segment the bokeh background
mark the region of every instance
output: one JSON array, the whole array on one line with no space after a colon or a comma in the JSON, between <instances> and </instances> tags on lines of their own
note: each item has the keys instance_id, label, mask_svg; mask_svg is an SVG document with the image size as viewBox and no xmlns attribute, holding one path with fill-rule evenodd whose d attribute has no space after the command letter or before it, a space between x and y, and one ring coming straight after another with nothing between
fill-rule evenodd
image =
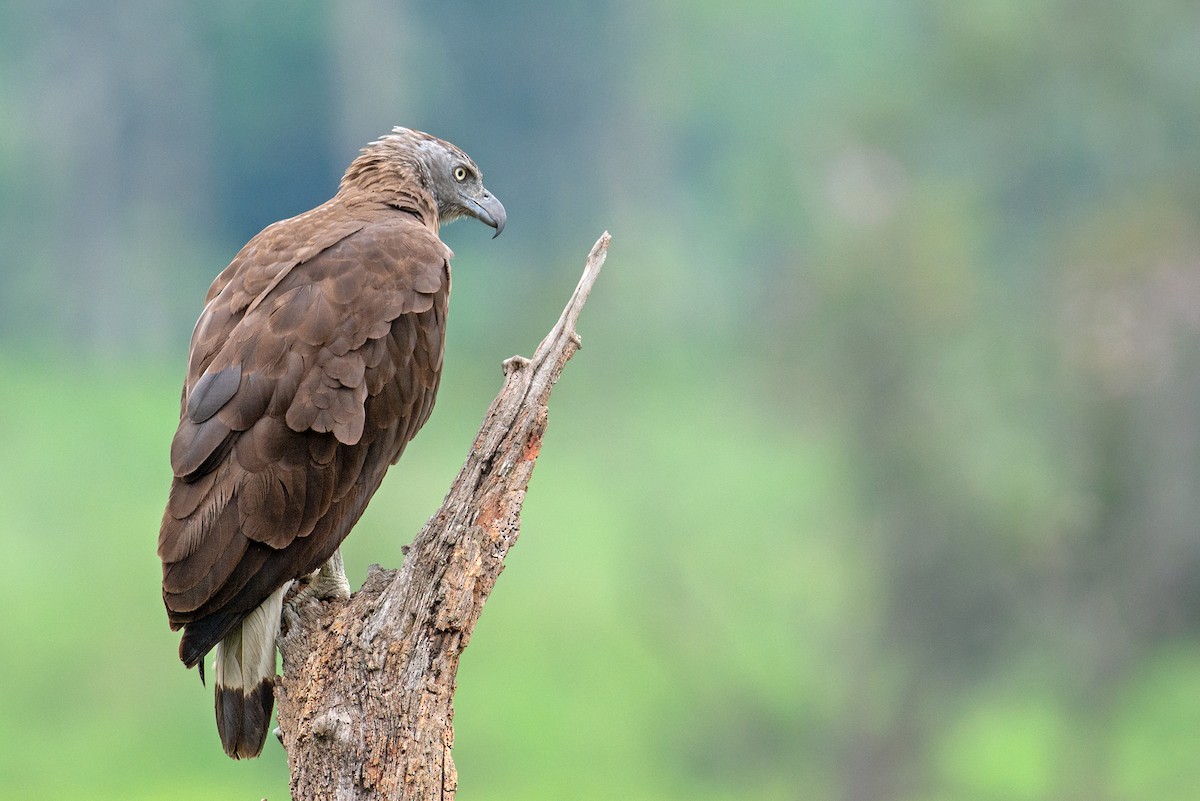
<instances>
[{"instance_id":1,"label":"bokeh background","mask_svg":"<svg viewBox=\"0 0 1200 801\"><path fill-rule=\"evenodd\" d=\"M205 2L51 0L0 4L0 798L31 799L287 798L286 756L273 740L259 761L235 765L220 753L207 689L179 665L161 606L155 545L187 341L207 284L254 232L327 199L357 148L399 123L432 131L471 152L510 214L504 237L465 222L442 231L457 255L446 374L437 413L383 487L346 548L352 581L373 561L390 565L442 498L501 379L499 361L534 349L574 285L587 250L605 228L615 235L609 262L580 324L585 346L562 378L517 545L461 664L455 747L462 799L789 799L853 801L1165 801L1200 798L1200 8L1193 0L809 0L424 3L389 0L217 0Z\"/></svg>"}]
</instances>

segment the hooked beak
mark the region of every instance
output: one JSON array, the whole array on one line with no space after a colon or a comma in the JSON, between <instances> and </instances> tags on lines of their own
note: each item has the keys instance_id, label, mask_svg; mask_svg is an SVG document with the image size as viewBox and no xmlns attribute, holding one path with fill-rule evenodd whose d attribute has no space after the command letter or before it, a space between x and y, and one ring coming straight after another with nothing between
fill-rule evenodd
<instances>
[{"instance_id":1,"label":"hooked beak","mask_svg":"<svg viewBox=\"0 0 1200 801\"><path fill-rule=\"evenodd\" d=\"M483 223L495 229L494 239L503 231L506 221L506 212L500 201L484 188L479 198L463 196L470 214Z\"/></svg>"}]
</instances>

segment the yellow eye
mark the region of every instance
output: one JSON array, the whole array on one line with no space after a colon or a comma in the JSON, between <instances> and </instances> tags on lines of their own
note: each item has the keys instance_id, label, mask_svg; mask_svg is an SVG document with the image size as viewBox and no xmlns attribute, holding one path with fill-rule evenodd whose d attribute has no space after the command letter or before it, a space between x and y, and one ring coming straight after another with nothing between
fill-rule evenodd
<instances>
[{"instance_id":1,"label":"yellow eye","mask_svg":"<svg viewBox=\"0 0 1200 801\"><path fill-rule=\"evenodd\" d=\"M465 168L461 166L457 166L454 170L453 174L454 180L458 182L462 182L467 177L467 172Z\"/></svg>"}]
</instances>

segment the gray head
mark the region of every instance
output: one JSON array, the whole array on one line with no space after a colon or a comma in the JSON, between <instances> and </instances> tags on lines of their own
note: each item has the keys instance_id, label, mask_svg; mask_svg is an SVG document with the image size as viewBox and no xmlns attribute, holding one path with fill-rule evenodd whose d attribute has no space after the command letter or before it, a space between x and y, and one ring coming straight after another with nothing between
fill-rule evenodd
<instances>
[{"instance_id":1,"label":"gray head","mask_svg":"<svg viewBox=\"0 0 1200 801\"><path fill-rule=\"evenodd\" d=\"M482 182L482 173L472 159L455 145L422 132L397 126L391 133L368 145L351 165L342 181L342 192L349 188L372 195L410 196L413 189L422 189L435 206L439 223L446 223L465 217L472 217L496 229L495 237L500 234L506 222L505 209L498 199L488 191ZM411 197L414 202L426 199Z\"/></svg>"}]
</instances>

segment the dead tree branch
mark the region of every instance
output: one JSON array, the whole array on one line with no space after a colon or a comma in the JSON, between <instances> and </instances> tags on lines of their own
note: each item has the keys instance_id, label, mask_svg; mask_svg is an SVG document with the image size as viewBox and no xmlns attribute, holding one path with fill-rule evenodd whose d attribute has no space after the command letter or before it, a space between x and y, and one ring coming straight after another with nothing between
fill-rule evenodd
<instances>
[{"instance_id":1,"label":"dead tree branch","mask_svg":"<svg viewBox=\"0 0 1200 801\"><path fill-rule=\"evenodd\" d=\"M560 318L531 358L514 357L504 362L505 384L489 409L467 459L442 505L409 546L398 571L373 567L363 587L348 600L325 602L295 596L285 610L285 631L279 639L284 669L275 689L281 735L290 764L292 797L298 801L313 799L454 799L458 777L451 757L453 702L459 660L507 555L519 536L520 511L546 427L548 398L567 361L581 345L574 326L607 254L610 237L606 231L591 250L581 279Z\"/></svg>"}]
</instances>

